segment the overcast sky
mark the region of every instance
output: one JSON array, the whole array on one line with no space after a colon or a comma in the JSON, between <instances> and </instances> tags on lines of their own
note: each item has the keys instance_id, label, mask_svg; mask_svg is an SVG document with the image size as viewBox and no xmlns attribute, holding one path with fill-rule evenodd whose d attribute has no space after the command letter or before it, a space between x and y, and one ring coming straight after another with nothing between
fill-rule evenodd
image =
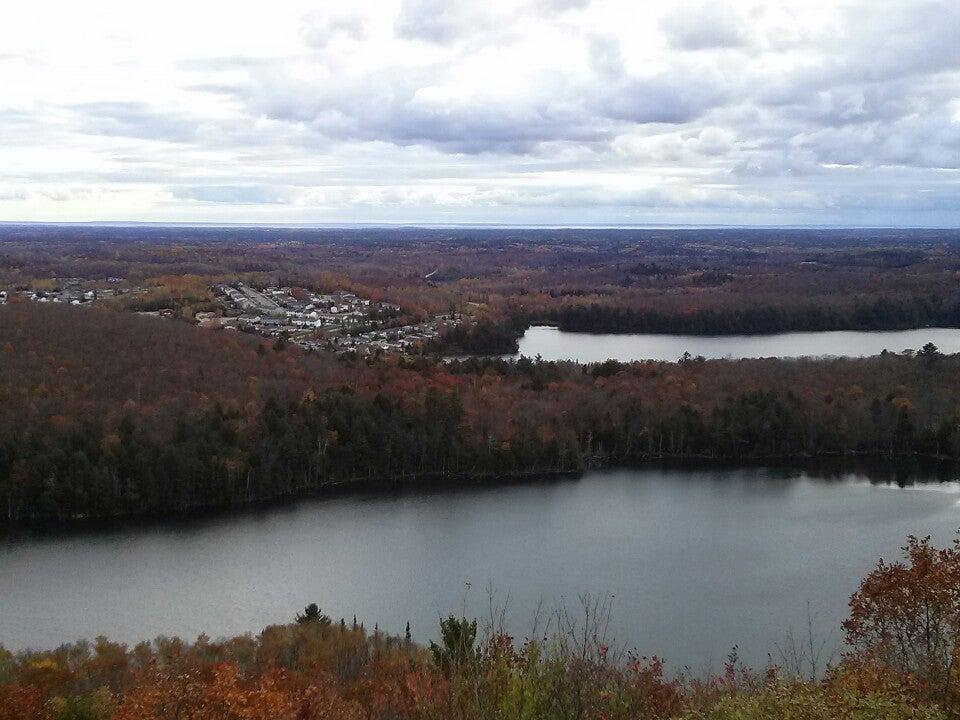
<instances>
[{"instance_id":1,"label":"overcast sky","mask_svg":"<svg viewBox=\"0 0 960 720\"><path fill-rule=\"evenodd\" d=\"M334 2L179 0L145 4L128 0L34 0L6 4L0 21L0 220L149 220L264 222L474 222L554 224L643 223L960 225L960 0L859 0L847 2L641 2L637 0L355 0Z\"/></svg>"}]
</instances>

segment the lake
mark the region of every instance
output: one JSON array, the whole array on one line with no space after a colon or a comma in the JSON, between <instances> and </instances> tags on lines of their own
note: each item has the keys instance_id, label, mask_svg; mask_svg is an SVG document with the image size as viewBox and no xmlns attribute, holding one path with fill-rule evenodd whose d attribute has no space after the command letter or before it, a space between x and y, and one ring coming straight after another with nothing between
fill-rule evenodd
<instances>
[{"instance_id":1,"label":"lake","mask_svg":"<svg viewBox=\"0 0 960 720\"><path fill-rule=\"evenodd\" d=\"M444 491L417 491L305 500L267 509L235 512L210 519L8 538L0 542L0 643L10 648L45 647L100 634L127 642L172 633L191 638L203 631L214 637L257 630L269 623L287 622L307 603L316 602L333 617L354 617L400 635L409 619L415 639L432 638L440 615L451 613L485 614L489 584L506 600L513 633L522 638L531 627L536 607L563 600L574 607L581 592L613 595L612 634L642 653L664 655L671 667L718 668L734 644L750 662L760 665L789 629L805 630L807 602L814 611L817 632L839 638L848 596L880 557L893 558L908 533L932 535L937 543L947 543L960 524L960 484L954 482L906 485L871 483L862 472L824 473L799 469L676 469L652 467L587 473L580 479Z\"/></svg>"},{"instance_id":2,"label":"lake","mask_svg":"<svg viewBox=\"0 0 960 720\"><path fill-rule=\"evenodd\" d=\"M706 336L655 334L602 334L566 332L550 326L533 326L528 329L519 342L519 356L535 357L539 354L545 360L571 360L583 363L600 362L609 359L623 361L646 360L675 361L688 351L694 356L701 355L709 359L734 358L825 356L856 357L880 354L884 349L894 352L910 349L917 350L928 342L934 342L943 353L960 353L960 329L944 328L929 328L900 331L872 332L846 331L787 333L771 335L729 336Z\"/></svg>"}]
</instances>

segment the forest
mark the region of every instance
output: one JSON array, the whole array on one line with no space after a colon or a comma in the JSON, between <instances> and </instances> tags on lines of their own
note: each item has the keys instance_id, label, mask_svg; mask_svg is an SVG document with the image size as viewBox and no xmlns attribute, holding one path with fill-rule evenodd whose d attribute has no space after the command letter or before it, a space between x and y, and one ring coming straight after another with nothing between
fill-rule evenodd
<instances>
[{"instance_id":1,"label":"forest","mask_svg":"<svg viewBox=\"0 0 960 720\"><path fill-rule=\"evenodd\" d=\"M685 356L677 362L602 363L597 365L471 357L443 361L432 356L334 357L236 332L206 331L178 322L99 308L13 303L0 307L0 507L6 521L158 514L299 495L349 483L478 482L537 475L581 472L584 468L668 458L745 460L839 456L959 458L960 447L960 356L943 355L931 344L918 352L833 360L705 360Z\"/></svg>"},{"instance_id":2,"label":"forest","mask_svg":"<svg viewBox=\"0 0 960 720\"><path fill-rule=\"evenodd\" d=\"M55 278L79 278L90 283L116 277L152 290L134 304L116 302L123 310L171 308L188 321L196 311L211 309L210 284L242 280L257 285L295 285L324 291L345 290L403 306L411 319L455 311L484 323L479 332L449 338L452 351L511 353L514 336L531 324L553 321L565 329L612 332L761 333L801 330L893 330L937 325L960 326L960 233L954 230L703 229L343 228L227 227L0 224L0 290L44 288Z\"/></svg>"},{"instance_id":3,"label":"forest","mask_svg":"<svg viewBox=\"0 0 960 720\"><path fill-rule=\"evenodd\" d=\"M623 650L607 632L610 608L606 601L584 596L578 609L560 609L522 638L513 636L494 610L483 622L454 615L444 618L427 647L413 641L408 622L405 637L395 637L346 618L334 620L313 603L294 615L289 624L268 626L261 633L217 640L202 635L193 642L164 637L130 647L101 637L48 650L0 651L0 720L467 720L946 720L960 716L958 679L954 665L960 622L960 602L955 591L960 571L960 544L938 549L925 538L908 537L901 560L879 563L850 597L850 614L843 624L845 651L829 665L817 653L817 639L784 646L764 669L744 667L733 648L721 671L702 675L688 669L668 674L662 659Z\"/></svg>"},{"instance_id":4,"label":"forest","mask_svg":"<svg viewBox=\"0 0 960 720\"><path fill-rule=\"evenodd\" d=\"M505 358L528 323L549 321L578 330L744 333L804 329L882 329L958 324L960 235L938 231L697 231L345 230L0 226L0 288L11 291L0 308L0 526L15 534L36 524L177 515L319 493L388 486L509 482L535 476L576 475L590 468L652 462L735 463L872 459L889 480L908 481L897 468L928 461L953 470L960 459L960 355L945 355L933 345L865 358L708 360L687 354L675 361L578 363ZM307 607L288 623L236 638L158 639L131 647L102 637L46 650L0 651L0 720L367 719L774 720L944 720L957 717L960 545L940 549L911 536L900 561L880 561L850 599L843 655L827 668L799 643L758 671L743 667L734 650L720 674L668 673L663 660L622 651L604 632L602 608L585 603L582 618L560 612L548 628L516 638L503 626L458 616L444 618L428 646ZM249 333L200 327L195 313L215 310L211 284L237 281L344 292L401 306L404 322L435 313L458 312L466 321L420 352L336 355ZM146 289L83 306L32 301L22 291L47 289L60 279Z\"/></svg>"},{"instance_id":5,"label":"forest","mask_svg":"<svg viewBox=\"0 0 960 720\"><path fill-rule=\"evenodd\" d=\"M517 351L517 337L533 322L552 322L570 330L742 333L830 329L885 329L960 324L960 232L933 230L658 230L474 228L306 228L0 224L0 286L10 299L0 307L0 517L5 522L164 514L306 494L351 484L466 483L581 472L587 468L664 459L757 461L782 458L857 457L958 459L960 443L960 357L942 355L932 344L918 352L860 359L732 360L580 364L497 358ZM464 320L415 352L335 355L252 334L198 328L197 313L217 312L213 284L240 281L328 292L340 290L402 307L397 324L440 313L456 313ZM30 293L56 286L64 278L80 290L102 283L139 292L115 293L87 308L29 301Z\"/></svg>"},{"instance_id":6,"label":"forest","mask_svg":"<svg viewBox=\"0 0 960 720\"><path fill-rule=\"evenodd\" d=\"M525 325L542 322L554 323L563 330L575 332L710 334L735 334L740 335L814 331L851 330L867 331L909 329L934 326L953 327L960 325L960 297L914 297L893 299L885 297L819 304L811 303L774 303L746 306L697 308L680 313L672 313L656 309L623 307L613 304L575 304L527 314L523 317Z\"/></svg>"}]
</instances>

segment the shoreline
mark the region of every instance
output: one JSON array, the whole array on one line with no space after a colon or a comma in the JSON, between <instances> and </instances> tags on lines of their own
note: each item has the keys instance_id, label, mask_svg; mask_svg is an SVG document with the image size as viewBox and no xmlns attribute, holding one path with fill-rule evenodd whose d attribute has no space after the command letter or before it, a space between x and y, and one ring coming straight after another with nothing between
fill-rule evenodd
<instances>
[{"instance_id":1,"label":"shoreline","mask_svg":"<svg viewBox=\"0 0 960 720\"><path fill-rule=\"evenodd\" d=\"M574 470L538 469L493 474L453 475L430 473L377 478L341 479L296 492L213 505L201 505L177 511L59 518L53 517L22 518L14 522L0 521L0 541L24 536L70 534L94 531L201 522L292 507L301 502L407 493L450 493L459 491L505 487L530 483L553 483L579 480L592 472L613 472L621 470L722 471L763 468L791 472L817 472L829 479L853 472L864 473L869 481L881 483L914 484L918 473L932 476L943 470L960 472L960 459L943 456L915 454L892 456L880 453L838 453L800 456L771 456L750 458L722 457L706 455L658 456L637 455L611 460L600 458L588 459L582 468ZM946 477L930 477L929 482L939 483L951 481Z\"/></svg>"}]
</instances>

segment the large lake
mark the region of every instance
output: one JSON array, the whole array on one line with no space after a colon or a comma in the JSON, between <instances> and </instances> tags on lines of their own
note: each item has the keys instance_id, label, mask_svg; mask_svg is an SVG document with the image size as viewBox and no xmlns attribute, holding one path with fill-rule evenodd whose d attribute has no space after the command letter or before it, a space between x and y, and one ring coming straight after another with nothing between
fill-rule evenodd
<instances>
[{"instance_id":1,"label":"large lake","mask_svg":"<svg viewBox=\"0 0 960 720\"><path fill-rule=\"evenodd\" d=\"M534 357L539 354L544 360L571 360L583 363L600 362L609 359L622 361L647 360L676 361L686 352L708 358L734 358L825 356L852 357L875 355L885 350L897 352L907 349L919 350L926 342L933 342L944 353L960 353L960 329L944 328L929 328L901 331L877 332L841 331L739 336L701 336L658 334L602 334L566 332L550 326L534 326L529 328L520 340L519 355Z\"/></svg>"},{"instance_id":2,"label":"large lake","mask_svg":"<svg viewBox=\"0 0 960 720\"><path fill-rule=\"evenodd\" d=\"M164 634L219 636L257 630L266 624L290 621L296 611L313 600L334 617L346 616L400 634L409 619L415 638L432 637L439 615L454 612L482 615L487 607L486 587L491 583L508 603L513 632L521 637L529 630L536 606L564 599L575 606L579 593L613 594L613 633L626 644L700 671L709 663L716 670L734 644L751 661L760 665L789 629L803 630L809 601L818 631L838 638L848 596L880 557L893 558L908 533L932 535L937 543L948 543L960 524L960 484L953 482L912 485L873 484L857 471L828 478L814 471L763 468L690 470L651 468L590 473L581 479L440 492L426 491L307 500L266 510L234 513L213 519L74 533L29 535L0 541L0 643L10 648L45 647L101 633L127 642Z\"/></svg>"}]
</instances>

